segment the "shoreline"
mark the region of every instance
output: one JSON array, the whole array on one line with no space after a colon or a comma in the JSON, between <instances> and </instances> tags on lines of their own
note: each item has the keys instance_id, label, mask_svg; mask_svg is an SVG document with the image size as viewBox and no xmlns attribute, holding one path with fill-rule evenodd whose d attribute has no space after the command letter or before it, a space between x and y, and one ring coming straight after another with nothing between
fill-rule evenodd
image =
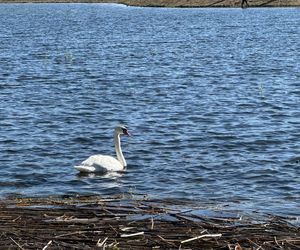
<instances>
[{"instance_id":1,"label":"shoreline","mask_svg":"<svg viewBox=\"0 0 300 250\"><path fill-rule=\"evenodd\" d=\"M221 210L208 212L201 207L195 206L191 207L186 203L179 200L156 200L138 199L131 197L119 197L105 198L98 196L56 196L45 198L13 198L0 200L0 238L1 246L5 249L58 249L66 248L71 249L185 249L263 249L267 250L276 249L298 249L300 245L300 228L288 218L267 214L242 214L237 211L231 212Z\"/></svg>"},{"instance_id":2,"label":"shoreline","mask_svg":"<svg viewBox=\"0 0 300 250\"><path fill-rule=\"evenodd\" d=\"M55 3L107 3L122 4L127 6L138 7L157 7L180 8L241 8L241 0L218 0L214 1L208 0L44 0L0 0L0 3ZM300 0L248 0L249 6L248 8L267 7L300 7Z\"/></svg>"}]
</instances>

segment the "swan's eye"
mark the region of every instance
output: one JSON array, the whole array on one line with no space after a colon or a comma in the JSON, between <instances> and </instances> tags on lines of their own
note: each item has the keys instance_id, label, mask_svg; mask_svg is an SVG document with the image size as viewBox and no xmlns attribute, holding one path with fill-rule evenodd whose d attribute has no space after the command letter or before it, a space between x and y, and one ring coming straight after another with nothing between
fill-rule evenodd
<instances>
[{"instance_id":1,"label":"swan's eye","mask_svg":"<svg viewBox=\"0 0 300 250\"><path fill-rule=\"evenodd\" d=\"M129 135L128 130L126 128L122 128L122 131L124 135Z\"/></svg>"}]
</instances>

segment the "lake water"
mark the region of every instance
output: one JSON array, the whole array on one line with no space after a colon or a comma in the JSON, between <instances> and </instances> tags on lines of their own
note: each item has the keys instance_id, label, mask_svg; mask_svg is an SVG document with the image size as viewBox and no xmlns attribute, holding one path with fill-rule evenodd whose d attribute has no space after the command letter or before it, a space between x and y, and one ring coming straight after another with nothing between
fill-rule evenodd
<instances>
[{"instance_id":1,"label":"lake water","mask_svg":"<svg viewBox=\"0 0 300 250\"><path fill-rule=\"evenodd\" d=\"M157 198L179 198L219 206L292 215L299 215L300 193L300 10L296 8L263 9L178 9L140 8L103 4L0 4L0 11L0 188L1 198L9 195L42 196L57 194L90 194L111 195L123 193L144 194ZM112 134L114 128L118 123L127 124L133 136L121 140L128 167L124 173L105 175L79 175L72 167L93 154L100 153L114 155Z\"/></svg>"}]
</instances>

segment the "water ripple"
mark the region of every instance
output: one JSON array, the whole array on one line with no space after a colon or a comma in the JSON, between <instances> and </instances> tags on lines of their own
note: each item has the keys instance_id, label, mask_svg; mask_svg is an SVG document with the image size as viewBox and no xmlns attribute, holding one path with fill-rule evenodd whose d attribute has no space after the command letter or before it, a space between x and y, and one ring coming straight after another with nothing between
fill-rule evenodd
<instances>
[{"instance_id":1,"label":"water ripple","mask_svg":"<svg viewBox=\"0 0 300 250\"><path fill-rule=\"evenodd\" d=\"M0 5L0 118L0 161L2 172L0 179L1 195L37 195L87 193L98 193L108 195L119 193L141 193L154 197L192 199L208 202L225 203L238 208L296 214L299 209L300 189L300 154L299 67L299 53L295 53L299 47L299 16L296 9L250 9L245 12L238 9L182 9L126 8L117 5L71 4L40 4L16 5ZM112 130L117 123L126 123L134 136L121 142L129 165L125 172L102 176L77 174L72 167L91 155L97 153L114 154Z\"/></svg>"}]
</instances>

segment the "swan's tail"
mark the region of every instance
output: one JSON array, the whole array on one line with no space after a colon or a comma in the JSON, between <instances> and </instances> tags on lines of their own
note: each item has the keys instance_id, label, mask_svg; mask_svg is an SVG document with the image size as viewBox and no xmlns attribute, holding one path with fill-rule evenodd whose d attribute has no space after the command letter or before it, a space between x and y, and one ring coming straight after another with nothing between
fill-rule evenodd
<instances>
[{"instance_id":1,"label":"swan's tail","mask_svg":"<svg viewBox=\"0 0 300 250\"><path fill-rule=\"evenodd\" d=\"M91 166L87 166L82 165L78 166L74 166L74 168L80 172L87 173L91 173L95 172L95 167Z\"/></svg>"}]
</instances>

